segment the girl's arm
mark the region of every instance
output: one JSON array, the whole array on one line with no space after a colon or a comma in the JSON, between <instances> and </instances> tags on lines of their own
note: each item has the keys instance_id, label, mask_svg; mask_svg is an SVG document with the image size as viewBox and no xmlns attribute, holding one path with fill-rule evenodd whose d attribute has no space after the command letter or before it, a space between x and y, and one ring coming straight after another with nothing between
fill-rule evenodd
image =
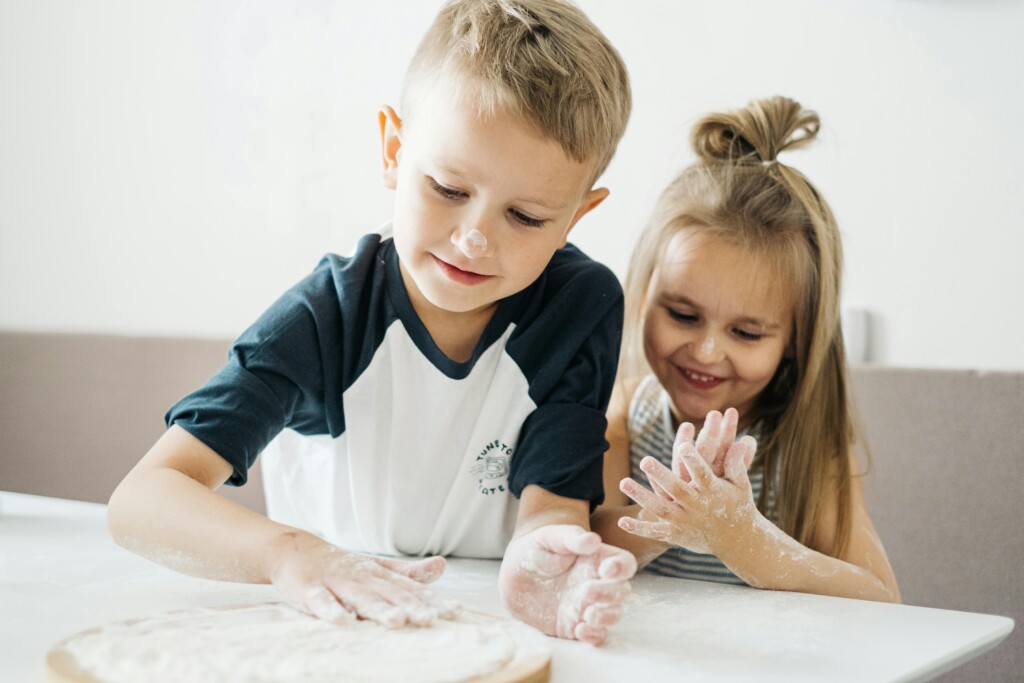
<instances>
[{"instance_id":1,"label":"girl's arm","mask_svg":"<svg viewBox=\"0 0 1024 683\"><path fill-rule=\"evenodd\" d=\"M605 501L591 516L591 528L600 535L605 542L632 552L641 567L646 565L666 551L671 545L655 539L635 535L622 530L617 521L624 516L637 517L644 511L641 507L632 503L620 489L620 482L630 476L630 447L628 429L628 408L639 381L626 382L616 382L607 411L608 425L606 435L609 446L604 458L604 483Z\"/></svg>"},{"instance_id":2,"label":"girl's arm","mask_svg":"<svg viewBox=\"0 0 1024 683\"><path fill-rule=\"evenodd\" d=\"M700 550L712 552L737 576L755 587L891 602L900 601L899 590L887 558L866 510L859 482L853 483L851 539L844 556L838 559L826 554L834 543L837 500L833 495L826 502L826 513L812 535L811 548L801 545L765 518L755 506L740 449L731 450L727 457L725 478L717 477L693 447L680 448L682 463L692 477L689 484L653 459L645 459L641 466L652 481L670 494L674 502L664 501L631 480L625 483L625 491L659 521L646 523L625 519L620 523L628 531L690 547L704 545Z\"/></svg>"},{"instance_id":3,"label":"girl's arm","mask_svg":"<svg viewBox=\"0 0 1024 683\"><path fill-rule=\"evenodd\" d=\"M443 558L430 558L413 562L372 558L344 551L307 532L275 522L214 493L232 473L232 466L197 438L176 425L170 428L119 485L109 501L107 520L114 540L129 550L181 572L200 577L233 581L274 584L287 602L324 620L338 622L353 619L353 613L396 627L406 623L427 624L440 612L451 611L451 606L432 604L423 584L441 576L445 566Z\"/></svg>"}]
</instances>

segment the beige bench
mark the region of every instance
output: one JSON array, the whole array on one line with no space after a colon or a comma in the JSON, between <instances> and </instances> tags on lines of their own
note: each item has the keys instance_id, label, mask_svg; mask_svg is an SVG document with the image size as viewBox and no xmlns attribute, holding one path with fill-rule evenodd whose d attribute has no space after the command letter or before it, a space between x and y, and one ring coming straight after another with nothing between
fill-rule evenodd
<instances>
[{"instance_id":1,"label":"beige bench","mask_svg":"<svg viewBox=\"0 0 1024 683\"><path fill-rule=\"evenodd\" d=\"M874 466L864 480L869 507L899 579L904 601L910 604L1007 615L1018 621L1014 632L1000 647L948 675L946 680L1005 681L1021 680L1024 654L1024 531L1020 522L1024 464L1024 373L986 373L864 367L852 370L854 393L874 455ZM0 490L105 502L120 479L163 432L163 413L173 402L203 382L224 361L229 341L0 332ZM222 492L254 509L264 510L258 466L245 488L223 487Z\"/></svg>"}]
</instances>

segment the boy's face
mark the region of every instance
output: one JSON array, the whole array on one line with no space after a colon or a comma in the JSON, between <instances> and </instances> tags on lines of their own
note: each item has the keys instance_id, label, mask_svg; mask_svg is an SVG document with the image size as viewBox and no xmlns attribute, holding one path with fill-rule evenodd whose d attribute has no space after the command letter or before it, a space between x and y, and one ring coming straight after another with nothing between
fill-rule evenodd
<instances>
[{"instance_id":1,"label":"boy's face","mask_svg":"<svg viewBox=\"0 0 1024 683\"><path fill-rule=\"evenodd\" d=\"M571 160L556 142L542 136L515 117L500 113L486 119L476 117L471 107L462 106L450 90L438 88L420 98L413 121L404 126L389 107L380 112L385 184L396 191L393 222L394 238L406 287L421 316L432 307L451 313L485 313L500 300L521 291L536 280L579 219L608 195L605 189L587 191L593 166Z\"/></svg>"}]
</instances>

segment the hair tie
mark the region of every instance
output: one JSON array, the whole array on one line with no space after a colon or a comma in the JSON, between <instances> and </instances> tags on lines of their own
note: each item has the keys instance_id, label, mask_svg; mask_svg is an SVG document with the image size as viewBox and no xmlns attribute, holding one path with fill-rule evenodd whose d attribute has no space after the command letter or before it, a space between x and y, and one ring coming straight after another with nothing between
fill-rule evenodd
<instances>
[{"instance_id":1,"label":"hair tie","mask_svg":"<svg viewBox=\"0 0 1024 683\"><path fill-rule=\"evenodd\" d=\"M760 164L764 167L768 167L777 163L778 163L778 159L771 159L767 160L762 160Z\"/></svg>"}]
</instances>

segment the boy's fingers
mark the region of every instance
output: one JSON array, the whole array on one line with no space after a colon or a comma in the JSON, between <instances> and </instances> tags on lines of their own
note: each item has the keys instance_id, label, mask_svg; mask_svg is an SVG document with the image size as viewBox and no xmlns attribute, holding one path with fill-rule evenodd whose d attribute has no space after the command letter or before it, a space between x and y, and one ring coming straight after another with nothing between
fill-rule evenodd
<instances>
[{"instance_id":1,"label":"boy's fingers","mask_svg":"<svg viewBox=\"0 0 1024 683\"><path fill-rule=\"evenodd\" d=\"M326 588L322 586L316 586L307 592L303 608L317 618L332 624L341 625L355 621L356 616L339 603L338 599Z\"/></svg>"},{"instance_id":2,"label":"boy's fingers","mask_svg":"<svg viewBox=\"0 0 1024 683\"><path fill-rule=\"evenodd\" d=\"M628 579L635 575L638 567L636 559L634 555L628 551L621 549L607 546L610 550L610 554L601 561L598 568L598 576L604 579Z\"/></svg>"},{"instance_id":3,"label":"boy's fingers","mask_svg":"<svg viewBox=\"0 0 1024 683\"><path fill-rule=\"evenodd\" d=\"M435 556L417 560L408 560L393 558L375 558L380 565L390 570L421 583L430 583L437 580L444 572L446 568L446 562L443 557Z\"/></svg>"},{"instance_id":4,"label":"boy's fingers","mask_svg":"<svg viewBox=\"0 0 1024 683\"><path fill-rule=\"evenodd\" d=\"M552 552L565 554L582 555L590 555L599 550L602 542L600 537L597 533L589 531L577 525L564 524L566 525L550 525L539 530L538 539L545 548Z\"/></svg>"},{"instance_id":5,"label":"boy's fingers","mask_svg":"<svg viewBox=\"0 0 1024 683\"><path fill-rule=\"evenodd\" d=\"M606 627L615 624L620 620L623 610L621 605L612 605L594 604L586 608L582 617L583 622L595 626L602 626Z\"/></svg>"}]
</instances>

